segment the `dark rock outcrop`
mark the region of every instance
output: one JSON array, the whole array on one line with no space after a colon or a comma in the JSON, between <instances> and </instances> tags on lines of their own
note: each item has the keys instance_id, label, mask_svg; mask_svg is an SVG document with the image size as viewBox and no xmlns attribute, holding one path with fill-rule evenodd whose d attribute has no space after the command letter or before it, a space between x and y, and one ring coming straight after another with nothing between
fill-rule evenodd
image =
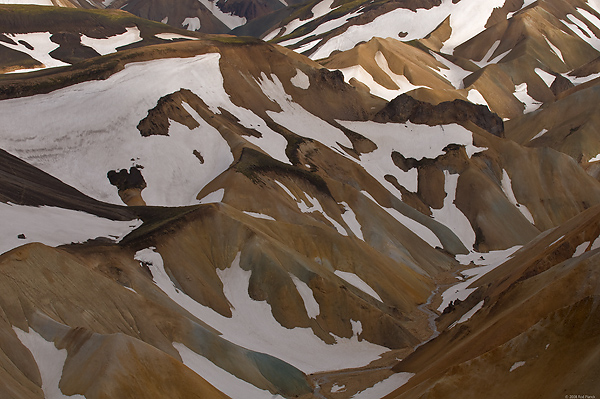
<instances>
[{"instance_id":1,"label":"dark rock outcrop","mask_svg":"<svg viewBox=\"0 0 600 399\"><path fill-rule=\"evenodd\" d=\"M504 137L504 125L502 119L497 115L484 106L457 99L453 101L439 103L435 105L417 100L406 94L402 94L391 101L381 110L374 116L373 120L377 122L394 122L403 123L409 121L420 124L426 124L431 126L465 122L470 121L490 133L500 137Z\"/></svg>"},{"instance_id":2,"label":"dark rock outcrop","mask_svg":"<svg viewBox=\"0 0 600 399\"><path fill-rule=\"evenodd\" d=\"M557 96L561 93L574 87L574 85L569 79L564 77L561 75L557 75L556 78L551 85L550 88L552 92L555 96Z\"/></svg>"},{"instance_id":3,"label":"dark rock outcrop","mask_svg":"<svg viewBox=\"0 0 600 399\"><path fill-rule=\"evenodd\" d=\"M139 189L143 189L146 187L146 183L138 167L134 167L129 168L129 172L125 169L121 169L119 172L112 170L107 173L107 176L111 184L117 187L120 192L125 190L134 188Z\"/></svg>"}]
</instances>

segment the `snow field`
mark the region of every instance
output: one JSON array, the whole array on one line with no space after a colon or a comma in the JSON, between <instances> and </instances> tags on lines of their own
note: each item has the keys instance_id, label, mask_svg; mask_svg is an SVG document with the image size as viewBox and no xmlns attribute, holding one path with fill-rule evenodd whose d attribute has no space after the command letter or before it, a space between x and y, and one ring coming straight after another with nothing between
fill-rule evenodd
<instances>
[{"instance_id":1,"label":"snow field","mask_svg":"<svg viewBox=\"0 0 600 399\"><path fill-rule=\"evenodd\" d=\"M57 349L53 343L47 341L30 327L29 332L25 332L18 328L13 326L14 331L21 342L32 354L40 372L42 380L42 390L46 399L85 399L85 397L79 394L68 396L63 394L59 387L59 383L61 379L64 365L67 358L68 354L66 349Z\"/></svg>"},{"instance_id":2,"label":"snow field","mask_svg":"<svg viewBox=\"0 0 600 399\"><path fill-rule=\"evenodd\" d=\"M201 355L196 353L181 343L174 342L173 346L179 353L182 359L184 365L185 365L216 388L233 399L285 399L278 395L274 395L267 391L260 389L222 369Z\"/></svg>"},{"instance_id":3,"label":"snow field","mask_svg":"<svg viewBox=\"0 0 600 399\"><path fill-rule=\"evenodd\" d=\"M353 48L357 44L363 41L367 41L376 36L384 38L388 37L408 41L424 38L443 22L449 16L452 32L450 37L444 44L441 51L451 55L456 47L480 33L485 29L485 25L494 9L503 5L506 0L491 0L487 1L473 0L462 0L456 4L451 0L442 0L441 5L427 9L417 9L416 12L407 9L399 8L377 17L371 22L361 25L353 25L348 27L346 31L332 38L326 42L309 57L316 60L328 57L335 50L345 51ZM400 39L400 33L407 33Z\"/></svg>"},{"instance_id":4,"label":"snow field","mask_svg":"<svg viewBox=\"0 0 600 399\"><path fill-rule=\"evenodd\" d=\"M2 219L0 226L0 253L3 253L27 243L40 242L49 246L55 246L77 242L82 242L99 237L111 237L117 241L142 224L141 220L127 221L115 221L102 218L82 212L47 206L34 207L0 203L0 212ZM17 238L21 234L25 235L24 239Z\"/></svg>"},{"instance_id":5,"label":"snow field","mask_svg":"<svg viewBox=\"0 0 600 399\"><path fill-rule=\"evenodd\" d=\"M233 316L229 318L222 316L210 308L198 303L176 288L164 269L162 258L152 247L137 252L135 258L140 261L149 262L148 266L158 287L173 300L192 314L222 333L222 338L253 351L262 352L281 359L308 374L320 371L336 370L346 368L361 367L376 359L389 349L363 340L359 341L356 334L350 338L335 337L337 342L333 345L328 345L316 336L310 328L300 328L286 329L273 318L270 305L265 301L255 301L249 297L248 290L251 271L246 271L240 268L240 253L235 259L230 267L224 270L217 270L217 274L223 283L224 293L231 305Z\"/></svg>"},{"instance_id":6,"label":"snow field","mask_svg":"<svg viewBox=\"0 0 600 399\"><path fill-rule=\"evenodd\" d=\"M92 38L85 35L81 35L81 44L92 48L101 55L105 55L117 52L117 48L141 41L143 40L140 35L139 27L135 26L133 27L126 27L126 32L122 34L117 35L106 38Z\"/></svg>"},{"instance_id":7,"label":"snow field","mask_svg":"<svg viewBox=\"0 0 600 399\"><path fill-rule=\"evenodd\" d=\"M172 121L168 136L142 137L136 127L161 97L185 88L199 94L212 111L219 113L219 107L228 110L246 127L255 129L262 134L261 138L247 137L248 141L258 145L273 158L289 163L285 153L286 139L268 128L263 120L249 110L234 105L225 91L219 65L220 54L212 53L189 58L167 59L127 64L124 70L113 75L106 80L85 82L49 93L23 98L0 101L0 146L17 156L94 198L117 204L121 203L116 187L111 186L105 174L110 170L117 170L138 164L143 166L142 173L148 185L142 194L148 205L180 206L196 203L195 197L201 188L229 166L233 158L228 146L218 131L206 123L184 102L184 107L201 125L193 130ZM202 165L193 153L197 149L207 161ZM317 119L304 110L307 118ZM139 84L150 80L154 84Z\"/></svg>"}]
</instances>

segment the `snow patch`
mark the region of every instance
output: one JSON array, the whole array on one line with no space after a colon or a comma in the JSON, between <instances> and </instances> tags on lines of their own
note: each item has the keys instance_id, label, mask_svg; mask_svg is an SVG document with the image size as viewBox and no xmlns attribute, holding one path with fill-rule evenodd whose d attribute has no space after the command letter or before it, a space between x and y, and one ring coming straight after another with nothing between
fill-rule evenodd
<instances>
[{"instance_id":1,"label":"snow patch","mask_svg":"<svg viewBox=\"0 0 600 399\"><path fill-rule=\"evenodd\" d=\"M362 232L362 228L361 224L357 221L356 215L350 206L347 203L343 202L341 203L344 208L344 213L342 213L342 217L350 229L356 237L364 241L364 237Z\"/></svg>"},{"instance_id":2,"label":"snow patch","mask_svg":"<svg viewBox=\"0 0 600 399\"><path fill-rule=\"evenodd\" d=\"M566 235L563 235L556 240L552 242L549 246L550 247L554 246L557 243L562 240L565 236Z\"/></svg>"},{"instance_id":3,"label":"snow patch","mask_svg":"<svg viewBox=\"0 0 600 399\"><path fill-rule=\"evenodd\" d=\"M475 104L479 104L484 105L489 108L489 106L487 102L483 96L478 90L473 88L468 91L467 100Z\"/></svg>"},{"instance_id":4,"label":"snow patch","mask_svg":"<svg viewBox=\"0 0 600 399\"><path fill-rule=\"evenodd\" d=\"M535 223L533 216L526 206L522 204L519 204L513 192L511 179L505 169L503 169L503 174L501 182L502 189L505 194L507 198L523 215L530 223L534 225Z\"/></svg>"},{"instance_id":5,"label":"snow patch","mask_svg":"<svg viewBox=\"0 0 600 399\"><path fill-rule=\"evenodd\" d=\"M377 383L373 386L357 393L350 398L352 399L366 399L381 398L391 393L399 388L408 382L415 374L406 372L400 372L392 375L384 380Z\"/></svg>"},{"instance_id":6,"label":"snow patch","mask_svg":"<svg viewBox=\"0 0 600 399\"><path fill-rule=\"evenodd\" d=\"M10 44L0 40L0 45L25 53L44 65L42 68L23 69L14 71L11 73L22 73L47 68L66 66L71 65L53 58L49 53L57 49L60 45L51 41L50 38L53 34L49 32L32 32L34 33L14 34L6 33L5 35L17 44ZM19 41L27 42L33 49L29 48Z\"/></svg>"},{"instance_id":7,"label":"snow patch","mask_svg":"<svg viewBox=\"0 0 600 399\"><path fill-rule=\"evenodd\" d=\"M99 217L83 212L47 206L37 207L0 203L0 212L2 219L0 226L0 254L30 242L40 242L49 246L55 246L77 242L82 242L99 237L110 237L118 241L143 223L139 220L129 221L115 221ZM22 235L26 238L17 238Z\"/></svg>"},{"instance_id":8,"label":"snow patch","mask_svg":"<svg viewBox=\"0 0 600 399\"><path fill-rule=\"evenodd\" d=\"M472 133L462 126L455 124L436 126L419 125L408 122L403 124L389 123L343 121L337 120L341 125L368 138L377 145L377 149L369 153L361 154L359 162L365 170L391 192L398 192L397 188L384 178L387 174L395 177L400 185L404 186L408 191L416 192L418 184L418 173L415 167L407 172L405 172L396 166L391 157L393 151L399 152L406 158L414 158L419 161L424 158L433 159L444 154L443 149L450 144L466 145L467 153L473 153L481 149L474 147Z\"/></svg>"},{"instance_id":9,"label":"snow patch","mask_svg":"<svg viewBox=\"0 0 600 399\"><path fill-rule=\"evenodd\" d=\"M524 361L518 361L513 364L510 369L509 372L511 372L520 367L524 366L526 362Z\"/></svg>"},{"instance_id":10,"label":"snow patch","mask_svg":"<svg viewBox=\"0 0 600 399\"><path fill-rule=\"evenodd\" d=\"M288 329L280 325L273 317L270 305L265 301L255 301L249 297L248 290L250 277L252 272L241 269L239 252L230 267L224 270L217 270L217 274L223 283L223 291L232 308L232 318L226 318L210 308L198 303L175 287L164 268L162 257L152 247L137 252L135 258L146 263L158 287L174 301L195 316L223 334L222 338L251 350L268 354L288 363L308 374L316 372L358 367L366 365L372 361L380 358L381 354L390 350L384 347L370 343L355 336L348 338L335 337L336 344L328 345L315 335L311 328L298 328Z\"/></svg>"},{"instance_id":11,"label":"snow patch","mask_svg":"<svg viewBox=\"0 0 600 399\"><path fill-rule=\"evenodd\" d=\"M383 301L376 291L372 288L363 280L357 275L353 273L341 271L342 270L335 270L333 273L348 283L374 298L383 303Z\"/></svg>"},{"instance_id":12,"label":"snow patch","mask_svg":"<svg viewBox=\"0 0 600 399\"><path fill-rule=\"evenodd\" d=\"M200 29L201 27L201 23L199 17L186 17L182 23L183 27L190 31L196 31Z\"/></svg>"},{"instance_id":13,"label":"snow patch","mask_svg":"<svg viewBox=\"0 0 600 399\"><path fill-rule=\"evenodd\" d=\"M429 52L436 60L444 65L444 67L440 69L430 68L434 71L446 79L457 89L463 89L464 85L463 80L473 72L468 71L451 62L435 52L429 51Z\"/></svg>"},{"instance_id":14,"label":"snow patch","mask_svg":"<svg viewBox=\"0 0 600 399\"><path fill-rule=\"evenodd\" d=\"M290 82L295 86L302 89L307 89L310 87L310 83L308 75L307 75L299 69L296 69L296 74L295 76L291 78Z\"/></svg>"},{"instance_id":15,"label":"snow patch","mask_svg":"<svg viewBox=\"0 0 600 399\"><path fill-rule=\"evenodd\" d=\"M243 211L243 213L244 213L255 218L257 218L274 221L277 220L271 216L260 213L253 212L247 211Z\"/></svg>"},{"instance_id":16,"label":"snow patch","mask_svg":"<svg viewBox=\"0 0 600 399\"><path fill-rule=\"evenodd\" d=\"M332 10L331 6L332 6L335 0L323 0L315 5L311 10L313 16L309 18L304 20L300 20L299 18L293 20L287 24L284 28L284 34L287 35L291 33L300 27L306 24L327 14Z\"/></svg>"},{"instance_id":17,"label":"snow patch","mask_svg":"<svg viewBox=\"0 0 600 399\"><path fill-rule=\"evenodd\" d=\"M468 288L475 282L489 272L499 266L514 255L514 253L523 246L515 246L504 250L492 251L485 253L472 252L465 255L457 255L456 258L461 265L467 265L472 262L479 266L461 272L462 275L470 278L452 286L442 293L442 302L438 308L438 312L443 312L452 301L459 300L463 301L477 288Z\"/></svg>"},{"instance_id":18,"label":"snow patch","mask_svg":"<svg viewBox=\"0 0 600 399\"><path fill-rule=\"evenodd\" d=\"M217 190L206 195L202 198L199 201L204 204L222 202L223 200L224 195L225 191L224 188L222 188Z\"/></svg>"},{"instance_id":19,"label":"snow patch","mask_svg":"<svg viewBox=\"0 0 600 399\"><path fill-rule=\"evenodd\" d=\"M233 29L239 26L244 25L248 20L244 17L240 17L236 15L225 13L217 6L218 1L204 0L197 0L202 4L218 19L230 29Z\"/></svg>"},{"instance_id":20,"label":"snow patch","mask_svg":"<svg viewBox=\"0 0 600 399\"><path fill-rule=\"evenodd\" d=\"M472 250L476 239L476 235L470 222L464 214L458 209L454 203L459 178L459 174L452 174L448 171L444 169L445 181L445 188L446 196L444 200L444 206L440 209L433 209L432 213L435 220L448 227L461 241L467 249Z\"/></svg>"},{"instance_id":21,"label":"snow patch","mask_svg":"<svg viewBox=\"0 0 600 399\"><path fill-rule=\"evenodd\" d=\"M600 154L599 154L594 157L589 159L588 162L588 163L600 161Z\"/></svg>"},{"instance_id":22,"label":"snow patch","mask_svg":"<svg viewBox=\"0 0 600 399\"><path fill-rule=\"evenodd\" d=\"M155 34L155 37L165 40L185 39L188 40L199 40L199 38L188 36L178 34L174 33L170 33L166 32L168 33L161 33Z\"/></svg>"},{"instance_id":23,"label":"snow patch","mask_svg":"<svg viewBox=\"0 0 600 399\"><path fill-rule=\"evenodd\" d=\"M308 317L315 319L320 313L320 308L312 290L306 283L302 281L294 275L290 274L290 276L300 296L302 297Z\"/></svg>"},{"instance_id":24,"label":"snow patch","mask_svg":"<svg viewBox=\"0 0 600 399\"><path fill-rule=\"evenodd\" d=\"M544 134L548 132L548 130L544 128L545 129L543 129L533 137L529 140L532 141L538 138L543 136Z\"/></svg>"},{"instance_id":25,"label":"snow patch","mask_svg":"<svg viewBox=\"0 0 600 399\"><path fill-rule=\"evenodd\" d=\"M538 109L542 104L542 103L534 99L528 94L527 83L523 83L515 86L515 91L513 95L522 103L524 104L525 108L523 112L526 114L534 111Z\"/></svg>"},{"instance_id":26,"label":"snow patch","mask_svg":"<svg viewBox=\"0 0 600 399\"><path fill-rule=\"evenodd\" d=\"M577 247L573 255L572 256L573 258L581 255L585 252L591 242L587 241L577 246Z\"/></svg>"},{"instance_id":27,"label":"snow patch","mask_svg":"<svg viewBox=\"0 0 600 399\"><path fill-rule=\"evenodd\" d=\"M366 196L378 205L395 219L434 248L438 247L443 248L440 240L429 228L415 220L410 218L393 208L389 208L381 206L367 191L361 191L362 194Z\"/></svg>"},{"instance_id":28,"label":"snow patch","mask_svg":"<svg viewBox=\"0 0 600 399\"><path fill-rule=\"evenodd\" d=\"M550 87L556 78L556 76L552 74L547 72L540 68L535 68L534 71L545 83L548 87Z\"/></svg>"},{"instance_id":29,"label":"snow patch","mask_svg":"<svg viewBox=\"0 0 600 399\"><path fill-rule=\"evenodd\" d=\"M25 5L33 5L50 6L54 6L54 5L51 0L0 0L0 4L4 4Z\"/></svg>"},{"instance_id":30,"label":"snow patch","mask_svg":"<svg viewBox=\"0 0 600 399\"><path fill-rule=\"evenodd\" d=\"M563 63L565 62L563 55L560 49L556 46L544 35L545 36L543 36L546 42L549 46L554 54L555 54L560 58ZM535 69L536 73L539 68L537 68Z\"/></svg>"},{"instance_id":31,"label":"snow patch","mask_svg":"<svg viewBox=\"0 0 600 399\"><path fill-rule=\"evenodd\" d=\"M467 321L478 311L483 307L485 301L481 301L477 304L470 310L461 317L458 321L453 323L449 328L450 329L454 327L455 325L463 323Z\"/></svg>"},{"instance_id":32,"label":"snow patch","mask_svg":"<svg viewBox=\"0 0 600 399\"><path fill-rule=\"evenodd\" d=\"M21 342L32 354L40 372L42 383L42 389L45 399L85 399L85 397L78 394L70 396L64 395L59 387L59 383L62 377L63 368L68 355L67 349L57 349L53 343L45 340L40 334L30 328L29 332L25 332L18 328L13 326L14 331Z\"/></svg>"},{"instance_id":33,"label":"snow patch","mask_svg":"<svg viewBox=\"0 0 600 399\"><path fill-rule=\"evenodd\" d=\"M135 27L126 27L126 32L121 34L99 39L89 37L85 35L81 35L81 44L92 48L101 55L105 55L117 52L118 48L138 42L143 40L138 27L134 26Z\"/></svg>"},{"instance_id":34,"label":"snow patch","mask_svg":"<svg viewBox=\"0 0 600 399\"><path fill-rule=\"evenodd\" d=\"M332 126L323 120L306 111L303 107L293 102L292 97L286 93L281 82L277 76L273 74L269 78L262 72L260 81L257 81L263 92L269 99L277 103L281 107L282 112L267 111L267 114L277 123L285 127L298 135L316 140L331 148L344 154L344 152L340 145L350 148L352 148L352 143L342 131Z\"/></svg>"},{"instance_id":35,"label":"snow patch","mask_svg":"<svg viewBox=\"0 0 600 399\"><path fill-rule=\"evenodd\" d=\"M233 399L285 399L278 395L274 395L268 391L262 390L247 382L233 375L227 371L217 366L209 360L193 351L181 343L174 342L173 346L179 353L182 359L182 363L220 391Z\"/></svg>"},{"instance_id":36,"label":"snow patch","mask_svg":"<svg viewBox=\"0 0 600 399\"><path fill-rule=\"evenodd\" d=\"M331 389L331 393L343 392L346 391L346 386L345 384L340 386L341 385L335 384L334 384Z\"/></svg>"}]
</instances>

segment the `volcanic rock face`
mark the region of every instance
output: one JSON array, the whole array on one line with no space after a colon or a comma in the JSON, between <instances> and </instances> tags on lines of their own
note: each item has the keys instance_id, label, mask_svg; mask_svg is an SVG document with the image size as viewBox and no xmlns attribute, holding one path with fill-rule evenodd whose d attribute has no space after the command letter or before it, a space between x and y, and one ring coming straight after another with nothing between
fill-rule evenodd
<instances>
[{"instance_id":1,"label":"volcanic rock face","mask_svg":"<svg viewBox=\"0 0 600 399\"><path fill-rule=\"evenodd\" d=\"M455 1L295 2L119 1L70 4L80 8L122 8L167 25L132 16L124 11L68 9L55 6L0 5L0 270L0 397L170 398L372 398L532 397L598 391L598 252L600 248L600 142L597 136L600 11L592 1ZM206 35L192 31L228 32L235 27L280 44L245 37Z\"/></svg>"},{"instance_id":2,"label":"volcanic rock face","mask_svg":"<svg viewBox=\"0 0 600 399\"><path fill-rule=\"evenodd\" d=\"M492 113L485 106L474 104L458 99L451 102L444 102L434 105L416 100L406 94L402 94L390 102L380 111L374 116L374 120L381 123L392 122L403 123L409 121L419 124L426 124L431 126L470 122L496 136L503 137L504 133L503 121L499 116Z\"/></svg>"}]
</instances>

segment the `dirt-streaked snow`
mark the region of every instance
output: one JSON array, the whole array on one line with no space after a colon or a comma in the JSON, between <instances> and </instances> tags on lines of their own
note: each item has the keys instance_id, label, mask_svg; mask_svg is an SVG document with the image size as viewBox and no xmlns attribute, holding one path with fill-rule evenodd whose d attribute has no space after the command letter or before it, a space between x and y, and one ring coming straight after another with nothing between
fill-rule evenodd
<instances>
[{"instance_id":1,"label":"dirt-streaked snow","mask_svg":"<svg viewBox=\"0 0 600 399\"><path fill-rule=\"evenodd\" d=\"M102 218L82 212L47 206L35 207L0 203L0 212L2 219L0 226L1 237L0 242L0 254L30 242L40 242L46 245L55 246L77 242L82 242L99 237L109 237L117 241L136 228L140 226L142 222L138 220L130 221L115 221ZM23 240L17 237L22 234L26 237Z\"/></svg>"},{"instance_id":2,"label":"dirt-streaked snow","mask_svg":"<svg viewBox=\"0 0 600 399\"><path fill-rule=\"evenodd\" d=\"M233 399L285 399L278 395L274 395L267 391L260 389L222 369L203 356L196 353L181 343L174 342L173 346L179 353L182 359L184 365L185 365L216 388Z\"/></svg>"},{"instance_id":3,"label":"dirt-streaked snow","mask_svg":"<svg viewBox=\"0 0 600 399\"><path fill-rule=\"evenodd\" d=\"M141 194L149 205L179 206L196 203L195 196L209 181L228 168L233 159L229 147L218 131L204 121L184 102L184 107L201 125L192 130L172 120L168 136L142 137L136 127L162 96L187 88L201 96L212 111L219 113L219 106L229 111L247 126L253 126L267 137L264 121L250 111L232 104L223 87L223 80L219 66L220 54L210 53L188 58L164 59L125 65L125 69L105 80L86 82L37 96L0 101L0 146L6 150L94 198L113 203L121 204L116 188L109 183L105 173L138 164L143 166L142 172L148 187ZM270 145L275 146L284 154L286 140L278 134L282 141L269 141ZM193 149L199 151L206 161L203 165L193 153ZM154 84L139 84L150 80Z\"/></svg>"},{"instance_id":4,"label":"dirt-streaked snow","mask_svg":"<svg viewBox=\"0 0 600 399\"><path fill-rule=\"evenodd\" d=\"M138 42L142 40L138 26L133 27L126 27L126 31L127 32L106 38L92 38L85 35L81 35L81 44L92 48L101 55L104 55L116 52L118 48L124 46Z\"/></svg>"},{"instance_id":5,"label":"dirt-streaked snow","mask_svg":"<svg viewBox=\"0 0 600 399\"><path fill-rule=\"evenodd\" d=\"M84 396L77 394L70 396L64 395L58 386L61 379L64 365L68 355L66 349L57 349L53 343L47 341L39 334L31 328L26 332L18 328L13 326L13 329L20 341L27 347L34 358L40 372L42 383L42 390L46 399L85 399Z\"/></svg>"},{"instance_id":6,"label":"dirt-streaked snow","mask_svg":"<svg viewBox=\"0 0 600 399\"><path fill-rule=\"evenodd\" d=\"M348 283L383 303L383 301L376 291L357 275L353 273L341 271L342 270L335 270L333 273Z\"/></svg>"},{"instance_id":7,"label":"dirt-streaked snow","mask_svg":"<svg viewBox=\"0 0 600 399\"><path fill-rule=\"evenodd\" d=\"M177 303L194 315L222 333L224 339L251 350L265 353L278 358L292 365L306 373L361 367L379 358L382 353L387 352L387 348L361 340L355 335L350 338L335 337L336 344L328 345L315 335L310 328L297 328L289 329L282 326L273 317L270 305L265 301L256 301L250 298L248 290L251 271L246 271L240 268L240 253L235 259L230 267L224 270L216 270L223 284L224 294L232 306L232 318L227 318L209 308L198 303L174 286L164 268L162 258L152 247L136 252L136 259L149 263L148 266L158 287Z\"/></svg>"}]
</instances>

